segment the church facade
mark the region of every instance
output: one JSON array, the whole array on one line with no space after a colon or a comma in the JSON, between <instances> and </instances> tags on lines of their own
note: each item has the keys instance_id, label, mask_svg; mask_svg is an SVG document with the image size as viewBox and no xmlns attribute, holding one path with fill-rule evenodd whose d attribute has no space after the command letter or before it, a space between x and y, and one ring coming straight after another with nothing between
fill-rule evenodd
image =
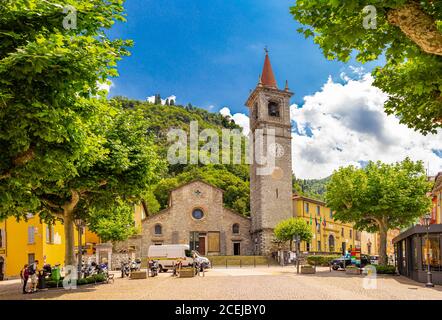
<instances>
[{"instance_id":1,"label":"church facade","mask_svg":"<svg viewBox=\"0 0 442 320\"><path fill-rule=\"evenodd\" d=\"M203 255L270 255L275 249L273 238L273 230L280 221L293 216L291 145L291 132L289 100L292 95L287 86L282 90L278 89L267 51L263 69L257 86L248 99L246 105L250 111L251 144L258 143L254 139L255 133L260 132L263 137L263 150L271 152L274 160L271 170L263 174L260 170L264 165L255 158L250 166L250 219L223 206L223 190L201 181L194 181L181 186L171 192L169 196L169 206L155 215L145 217L141 222L140 234L122 243L115 244L114 250L130 249L141 257L147 256L149 245L176 244L189 244L192 250L196 250Z\"/></svg>"}]
</instances>

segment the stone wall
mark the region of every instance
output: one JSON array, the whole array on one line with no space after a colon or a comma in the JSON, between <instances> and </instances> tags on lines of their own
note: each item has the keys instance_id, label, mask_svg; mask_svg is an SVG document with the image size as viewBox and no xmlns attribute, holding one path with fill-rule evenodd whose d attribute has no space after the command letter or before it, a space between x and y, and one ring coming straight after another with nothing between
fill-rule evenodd
<instances>
[{"instance_id":1,"label":"stone wall","mask_svg":"<svg viewBox=\"0 0 442 320\"><path fill-rule=\"evenodd\" d=\"M241 249L240 255L248 255L252 254L252 250L250 232L250 219L234 212L228 209L223 206L223 191L215 187L201 181L194 181L178 188L171 192L170 207L152 216L148 217L142 221L142 233L139 238L133 239L120 243L116 244L114 252L126 247L135 247L137 254L145 258L148 254L148 249L150 245L161 244L189 244L190 240L190 232L198 232L202 233L215 232L219 232L220 236L220 252L210 254L229 255L233 255L233 243L239 242ZM204 214L202 219L195 219L192 215L193 209L198 209L202 210ZM233 224L239 224L239 234L233 234ZM161 234L155 234L155 225L161 226ZM208 240L206 240L206 250L208 247Z\"/></svg>"}]
</instances>

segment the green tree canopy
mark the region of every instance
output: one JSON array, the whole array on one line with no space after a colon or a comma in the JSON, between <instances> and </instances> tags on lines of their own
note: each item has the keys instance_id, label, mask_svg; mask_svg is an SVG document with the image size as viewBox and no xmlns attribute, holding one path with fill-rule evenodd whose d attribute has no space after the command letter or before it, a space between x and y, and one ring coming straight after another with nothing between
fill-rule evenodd
<instances>
[{"instance_id":1,"label":"green tree canopy","mask_svg":"<svg viewBox=\"0 0 442 320\"><path fill-rule=\"evenodd\" d=\"M80 215L92 224L103 225L100 219L86 219L96 216L98 211L108 210L108 222L120 221L111 215L121 216L130 204L139 201L142 195L153 183L162 166L156 155L155 148L147 133L146 121L142 115L110 106L103 97L106 93L99 90L99 83L106 83L109 78L117 75L116 65L121 58L129 54L127 48L132 42L107 38L106 31L117 21L124 21L122 0L4 0L0 8L0 126L0 219L14 214L18 219L25 218L27 212L39 213L41 218L49 222L59 219L65 224L66 264L75 264L74 250L73 218ZM75 14L76 24L65 25L68 14ZM121 238L121 232L114 232L117 238Z\"/></svg>"},{"instance_id":2,"label":"green tree canopy","mask_svg":"<svg viewBox=\"0 0 442 320\"><path fill-rule=\"evenodd\" d=\"M300 237L300 241L304 241L309 242L311 241L313 235L310 227L304 219L300 218L293 218L293 217L282 221L278 223L274 230L274 234L276 239L280 241L285 242L290 241L290 250L292 247L293 238L296 234Z\"/></svg>"},{"instance_id":3,"label":"green tree canopy","mask_svg":"<svg viewBox=\"0 0 442 320\"><path fill-rule=\"evenodd\" d=\"M386 164L379 162L370 162L364 169L359 169L353 166L342 168L334 172L327 186L326 203L335 212L334 218L345 223L354 223L356 229L380 233L380 263L385 265L387 261L386 252L388 230L408 226L430 210L431 202L427 195L431 188L426 176L425 170L421 162L412 162L408 158L401 162L393 164Z\"/></svg>"},{"instance_id":4,"label":"green tree canopy","mask_svg":"<svg viewBox=\"0 0 442 320\"><path fill-rule=\"evenodd\" d=\"M386 113L398 116L401 122L425 134L437 132L437 129L442 127L442 2L429 0L418 1L412 0L374 0L350 1L328 0L297 0L291 11L295 19L307 27L297 30L307 37L313 37L316 44L318 44L327 58L348 62L355 50L357 60L363 63L378 59L381 55L385 55L386 65L373 71L375 79L374 85L390 95L385 107Z\"/></svg>"}]
</instances>

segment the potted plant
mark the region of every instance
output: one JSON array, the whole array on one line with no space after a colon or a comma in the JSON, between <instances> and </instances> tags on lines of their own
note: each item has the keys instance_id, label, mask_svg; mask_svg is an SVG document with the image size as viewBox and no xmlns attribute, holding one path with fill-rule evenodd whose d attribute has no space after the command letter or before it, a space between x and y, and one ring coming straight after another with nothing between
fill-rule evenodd
<instances>
[{"instance_id":1,"label":"potted plant","mask_svg":"<svg viewBox=\"0 0 442 320\"><path fill-rule=\"evenodd\" d=\"M360 275L361 273L361 269L355 266L350 266L346 267L346 274L355 274Z\"/></svg>"},{"instance_id":2,"label":"potted plant","mask_svg":"<svg viewBox=\"0 0 442 320\"><path fill-rule=\"evenodd\" d=\"M316 266L308 265L302 265L301 268L301 274L314 274L316 271Z\"/></svg>"}]
</instances>

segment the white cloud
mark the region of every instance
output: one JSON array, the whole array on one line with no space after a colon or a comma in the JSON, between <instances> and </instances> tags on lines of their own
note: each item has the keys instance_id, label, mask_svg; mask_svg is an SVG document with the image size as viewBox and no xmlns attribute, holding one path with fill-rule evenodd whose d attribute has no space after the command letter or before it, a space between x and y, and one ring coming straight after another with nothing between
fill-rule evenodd
<instances>
[{"instance_id":1,"label":"white cloud","mask_svg":"<svg viewBox=\"0 0 442 320\"><path fill-rule=\"evenodd\" d=\"M375 161L379 160L388 163L392 163L404 160L408 155L413 161L422 160L427 168L429 164L429 173L433 175L442 170L442 158L436 155L432 150L442 150L442 130L436 135L424 136L400 123L396 117L386 115L383 106L388 96L372 85L373 79L370 74L361 75L356 79L352 79L345 74L341 74L341 79L346 79L344 84L336 83L330 77L321 90L310 96L304 97L304 105L300 108L296 105L291 105L291 117L293 125L292 156L294 172L298 178L321 178L331 175L333 171L342 166L354 165L359 167L368 161ZM249 131L249 119L247 115L240 113L232 115L229 108L224 108L219 111L222 115L232 117L237 124L243 127L246 135ZM362 69L352 70L361 73Z\"/></svg>"},{"instance_id":2,"label":"white cloud","mask_svg":"<svg viewBox=\"0 0 442 320\"><path fill-rule=\"evenodd\" d=\"M161 99L161 104L164 105L165 105L167 98L169 101L174 100L174 101L176 105L176 96L174 95L172 95L170 96L165 99ZM147 101L151 103L154 103L155 101L155 94L154 96L150 96L146 98Z\"/></svg>"},{"instance_id":3,"label":"white cloud","mask_svg":"<svg viewBox=\"0 0 442 320\"><path fill-rule=\"evenodd\" d=\"M249 121L249 117L246 115L241 113L237 113L233 115L232 115L230 110L228 107L224 107L218 112L225 117L229 117L234 120L235 123L243 128L243 133L244 135L248 135L250 131Z\"/></svg>"},{"instance_id":4,"label":"white cloud","mask_svg":"<svg viewBox=\"0 0 442 320\"><path fill-rule=\"evenodd\" d=\"M352 164L358 166L369 160L379 160L389 163L403 160L407 156L414 160L422 160L427 167L429 163L430 175L442 170L442 158L438 157L432 150L442 150L442 131L437 135L424 136L401 124L396 117L386 115L383 108L387 95L372 85L374 79L369 75L365 75L359 80L352 80L345 75L340 77L346 80L345 84L336 83L330 78L320 91L311 96L304 97L305 102L302 109L295 105L291 106L291 118L296 124L297 129L293 134L292 148L294 173L300 178L319 178L327 176L340 167Z\"/></svg>"},{"instance_id":5,"label":"white cloud","mask_svg":"<svg viewBox=\"0 0 442 320\"><path fill-rule=\"evenodd\" d=\"M97 85L99 90L104 90L108 92L109 93L111 88L115 87L115 84L110 80L108 80L108 81L104 83L100 83L100 81Z\"/></svg>"}]
</instances>

